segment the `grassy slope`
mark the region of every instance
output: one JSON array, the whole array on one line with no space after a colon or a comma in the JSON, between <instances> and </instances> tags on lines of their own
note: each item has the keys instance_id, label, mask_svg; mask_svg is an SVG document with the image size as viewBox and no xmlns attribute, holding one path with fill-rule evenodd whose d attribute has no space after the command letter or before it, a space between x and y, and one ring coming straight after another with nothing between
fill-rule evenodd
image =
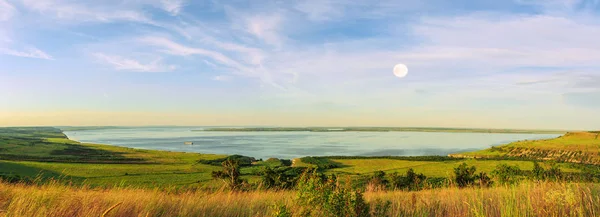
<instances>
[{"instance_id":1,"label":"grassy slope","mask_svg":"<svg viewBox=\"0 0 600 217\"><path fill-rule=\"evenodd\" d=\"M95 144L84 144L69 140L59 131L53 128L0 128L0 174L13 174L23 176L40 176L44 178L57 177L79 183L84 182L91 185L100 185L104 186L119 185L150 186L171 185L175 186L190 185L199 182L201 186L219 184L206 181L211 180L210 173L215 170L219 170L219 166L213 166L195 163L203 158L209 160L224 157L219 155L146 150Z\"/></svg>"},{"instance_id":2,"label":"grassy slope","mask_svg":"<svg viewBox=\"0 0 600 217\"><path fill-rule=\"evenodd\" d=\"M568 133L556 139L536 140L530 140L514 142L503 146L494 147L489 149L478 151L456 154L452 156L481 158L489 157L515 157L546 160L553 160L591 164L600 164L600 142L599 133L595 132L578 132L574 133Z\"/></svg>"}]
</instances>

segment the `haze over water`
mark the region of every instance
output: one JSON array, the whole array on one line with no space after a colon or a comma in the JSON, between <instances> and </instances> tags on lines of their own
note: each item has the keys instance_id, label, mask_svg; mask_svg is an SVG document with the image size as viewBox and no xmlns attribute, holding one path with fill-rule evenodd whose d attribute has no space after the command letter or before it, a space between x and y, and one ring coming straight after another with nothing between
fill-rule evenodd
<instances>
[{"instance_id":1,"label":"haze over water","mask_svg":"<svg viewBox=\"0 0 600 217\"><path fill-rule=\"evenodd\" d=\"M70 138L81 142L105 144L143 149L176 151L218 154L238 154L260 158L294 158L306 156L331 156L335 155L360 156L410 156L433 155L445 155L458 152L489 148L490 146L504 144L520 140L551 138L561 136L550 134L526 134L472 133L420 132L235 132L191 131L202 129L201 127L143 127L139 128L107 129L63 132ZM184 145L184 142L193 142L193 145Z\"/></svg>"}]
</instances>

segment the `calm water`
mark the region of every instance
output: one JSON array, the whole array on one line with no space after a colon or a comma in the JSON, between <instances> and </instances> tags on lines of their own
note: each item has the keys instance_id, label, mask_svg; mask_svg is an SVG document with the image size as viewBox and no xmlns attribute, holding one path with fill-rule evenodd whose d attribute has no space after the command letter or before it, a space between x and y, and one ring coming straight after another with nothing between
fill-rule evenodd
<instances>
[{"instance_id":1,"label":"calm water","mask_svg":"<svg viewBox=\"0 0 600 217\"><path fill-rule=\"evenodd\" d=\"M538 134L503 134L469 133L415 132L270 132L214 132L192 131L201 127L188 128L176 127L158 127L154 128L111 129L102 130L70 131L64 132L68 137L78 141L145 149L224 154L238 154L261 158L275 157L280 158L293 158L305 156L320 156L343 155L378 156L396 155L400 156L417 155L446 155L450 153L488 148L493 145L498 145L520 140L550 138L558 137L560 135ZM193 142L195 145L183 145L188 141Z\"/></svg>"}]
</instances>

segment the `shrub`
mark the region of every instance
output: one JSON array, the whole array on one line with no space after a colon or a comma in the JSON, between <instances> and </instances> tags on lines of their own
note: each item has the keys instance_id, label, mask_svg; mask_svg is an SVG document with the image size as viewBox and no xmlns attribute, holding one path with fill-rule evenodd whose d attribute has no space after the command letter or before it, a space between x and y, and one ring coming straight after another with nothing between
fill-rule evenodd
<instances>
[{"instance_id":1,"label":"shrub","mask_svg":"<svg viewBox=\"0 0 600 217\"><path fill-rule=\"evenodd\" d=\"M559 165L554 162L551 162L550 165L550 169L547 170L545 174L545 177L548 179L556 181L562 180L564 176L559 166Z\"/></svg>"},{"instance_id":2,"label":"shrub","mask_svg":"<svg viewBox=\"0 0 600 217\"><path fill-rule=\"evenodd\" d=\"M468 167L467 163L463 163L456 168L454 168L454 176L455 174L454 180L458 187L464 188L462 187L472 186L474 183L476 178L475 173L476 169L474 166Z\"/></svg>"},{"instance_id":3,"label":"shrub","mask_svg":"<svg viewBox=\"0 0 600 217\"><path fill-rule=\"evenodd\" d=\"M302 176L298 184L298 190L296 199L296 203L301 207L300 214L302 216L346 216L357 217L370 216L369 204L364 199L362 193L357 190L353 189L348 185L342 186L334 179L323 180L321 175L317 174L314 170L311 172L307 171Z\"/></svg>"},{"instance_id":4,"label":"shrub","mask_svg":"<svg viewBox=\"0 0 600 217\"><path fill-rule=\"evenodd\" d=\"M381 171L375 171L373 175L370 179L368 184L372 189L369 190L376 191L381 190L385 190L388 184L388 180L384 177L386 176L385 172Z\"/></svg>"},{"instance_id":5,"label":"shrub","mask_svg":"<svg viewBox=\"0 0 600 217\"><path fill-rule=\"evenodd\" d=\"M272 168L267 166L262 169L261 174L261 184L264 188L269 189L291 189L296 186L297 181L302 173L306 168L288 167L284 167Z\"/></svg>"},{"instance_id":6,"label":"shrub","mask_svg":"<svg viewBox=\"0 0 600 217\"><path fill-rule=\"evenodd\" d=\"M487 187L491 186L492 182L490 177L484 172L480 172L477 176L476 174L476 179L477 179L480 186L481 187Z\"/></svg>"},{"instance_id":7,"label":"shrub","mask_svg":"<svg viewBox=\"0 0 600 217\"><path fill-rule=\"evenodd\" d=\"M391 184L393 188L411 191L414 191L423 189L426 182L427 177L424 175L420 173L419 174L415 173L413 169L411 168L407 171L405 176L400 176L396 173L391 174L390 178L392 184Z\"/></svg>"},{"instance_id":8,"label":"shrub","mask_svg":"<svg viewBox=\"0 0 600 217\"><path fill-rule=\"evenodd\" d=\"M338 163L330 160L330 159L322 157L302 157L304 158L300 158L301 162L315 165L319 170L336 168L342 166Z\"/></svg>"},{"instance_id":9,"label":"shrub","mask_svg":"<svg viewBox=\"0 0 600 217\"><path fill-rule=\"evenodd\" d=\"M531 175L533 179L538 180L544 180L545 178L545 169L538 163L540 162L534 161L534 167Z\"/></svg>"},{"instance_id":10,"label":"shrub","mask_svg":"<svg viewBox=\"0 0 600 217\"><path fill-rule=\"evenodd\" d=\"M199 163L213 165L218 166L222 165L225 161L231 160L233 161L237 161L239 166L248 166L252 165L253 162L256 162L256 159L253 157L244 156L240 155L233 155L218 159L210 160L202 160L198 161Z\"/></svg>"},{"instance_id":11,"label":"shrub","mask_svg":"<svg viewBox=\"0 0 600 217\"><path fill-rule=\"evenodd\" d=\"M518 166L510 166L506 164L500 164L495 167L497 168L492 172L492 173L499 183L505 185L511 185L515 184L519 182L519 177L522 173L522 172Z\"/></svg>"},{"instance_id":12,"label":"shrub","mask_svg":"<svg viewBox=\"0 0 600 217\"><path fill-rule=\"evenodd\" d=\"M34 181L30 179L32 178L27 177L23 177L18 175L10 174L0 174L0 181L6 182L9 183L31 183Z\"/></svg>"}]
</instances>

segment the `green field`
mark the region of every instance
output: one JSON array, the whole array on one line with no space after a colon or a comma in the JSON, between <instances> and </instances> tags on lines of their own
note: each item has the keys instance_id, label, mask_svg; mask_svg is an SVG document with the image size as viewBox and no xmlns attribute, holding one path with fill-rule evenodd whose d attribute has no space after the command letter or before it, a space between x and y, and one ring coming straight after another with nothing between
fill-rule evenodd
<instances>
[{"instance_id":1,"label":"green field","mask_svg":"<svg viewBox=\"0 0 600 217\"><path fill-rule=\"evenodd\" d=\"M505 164L513 166L518 166L524 170L531 170L533 167L533 162L529 161L503 160L483 160L469 159L454 161L413 161L386 159L334 159L333 161L342 164L342 167L329 170L329 171L337 174L360 175L371 174L377 171L383 171L387 173L397 172L402 174L411 168L418 173L422 173L429 177L451 177L454 168L463 163L476 167L478 171L490 173L494 170L497 165L501 164ZM579 170L568 168L563 163L563 171L568 172L576 172Z\"/></svg>"},{"instance_id":2,"label":"green field","mask_svg":"<svg viewBox=\"0 0 600 217\"><path fill-rule=\"evenodd\" d=\"M0 128L0 175L11 176L49 178L54 178L78 184L83 183L93 186L123 186L154 187L163 186L203 188L218 188L222 183L211 179L211 173L222 168L217 164L213 165L198 162L223 158L227 156L221 155L145 150L97 144L85 144L70 140L57 128ZM336 168L325 169L324 173L355 177L368 176L377 171L404 173L410 168L429 177L450 177L453 169L463 162L475 166L477 170L489 173L499 164L515 165L524 170L531 170L533 166L532 161L522 160L487 160L435 157L430 159L421 157L410 158L404 157L355 157L327 157L328 161L337 164ZM511 144L511 146L519 147L528 142L534 144L540 143L549 144L547 148L560 148L561 141L571 141L567 147L581 147L584 142L589 151L593 150L598 153L598 144L595 138L567 135L555 140L527 141ZM244 178L253 183L259 180L259 172L264 166L279 161L259 161L252 165L243 167L241 171ZM311 167L315 165L294 159L293 167ZM562 169L566 172L578 172L563 162ZM592 138L594 142L588 144Z\"/></svg>"}]
</instances>

